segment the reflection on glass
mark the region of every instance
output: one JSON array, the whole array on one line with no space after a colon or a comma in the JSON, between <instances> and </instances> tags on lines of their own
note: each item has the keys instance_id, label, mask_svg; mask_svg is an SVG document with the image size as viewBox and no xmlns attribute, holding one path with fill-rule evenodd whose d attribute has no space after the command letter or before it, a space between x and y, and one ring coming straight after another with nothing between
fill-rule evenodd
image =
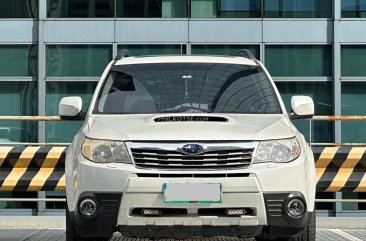
<instances>
[{"instance_id":1,"label":"reflection on glass","mask_svg":"<svg viewBox=\"0 0 366 241\"><path fill-rule=\"evenodd\" d=\"M259 59L260 55L260 49L259 45L192 45L191 48L191 53L199 55L199 54L212 55L229 55L229 56L234 54L238 51L243 49L247 49L251 51L256 58Z\"/></svg>"},{"instance_id":2,"label":"reflection on glass","mask_svg":"<svg viewBox=\"0 0 366 241\"><path fill-rule=\"evenodd\" d=\"M341 75L344 76L366 76L366 67L365 69L366 60L365 55L366 57L366 45L347 45L345 46L341 46Z\"/></svg>"},{"instance_id":3,"label":"reflection on glass","mask_svg":"<svg viewBox=\"0 0 366 241\"><path fill-rule=\"evenodd\" d=\"M342 93L341 97L342 105L342 115L366 115L366 109L364 104L366 101L366 83L362 82L348 82L346 83L342 83ZM366 142L366 121L342 121L342 142L362 142L362 143Z\"/></svg>"},{"instance_id":4,"label":"reflection on glass","mask_svg":"<svg viewBox=\"0 0 366 241\"><path fill-rule=\"evenodd\" d=\"M162 45L158 44L156 45L120 45L118 46L118 50L120 51L124 49L128 50L130 55L132 56L147 55L172 55L177 54L175 55L185 54L186 52L186 45Z\"/></svg>"},{"instance_id":5,"label":"reflection on glass","mask_svg":"<svg viewBox=\"0 0 366 241\"><path fill-rule=\"evenodd\" d=\"M113 67L101 91L94 112L106 114L161 113L181 113L185 112L198 113L218 113L257 114L281 113L278 102L268 79L264 72L256 66L231 64L205 63L161 63L157 64L143 64L117 65Z\"/></svg>"},{"instance_id":6,"label":"reflection on glass","mask_svg":"<svg viewBox=\"0 0 366 241\"><path fill-rule=\"evenodd\" d=\"M332 18L332 0L264 0L264 16L271 18Z\"/></svg>"},{"instance_id":7,"label":"reflection on glass","mask_svg":"<svg viewBox=\"0 0 366 241\"><path fill-rule=\"evenodd\" d=\"M15 77L37 76L37 45L0 45L0 77L12 77L17 76Z\"/></svg>"},{"instance_id":8,"label":"reflection on glass","mask_svg":"<svg viewBox=\"0 0 366 241\"><path fill-rule=\"evenodd\" d=\"M342 203L342 209L345 210L350 210L358 212L356 211L358 210L366 210L366 203L348 202L344 202L346 203ZM366 193L345 192L342 192L342 198L345 199L353 199L358 200L356 199L362 200L366 199Z\"/></svg>"},{"instance_id":9,"label":"reflection on glass","mask_svg":"<svg viewBox=\"0 0 366 241\"><path fill-rule=\"evenodd\" d=\"M187 17L187 0L120 0L116 2L117 12L117 17L130 18L180 18Z\"/></svg>"},{"instance_id":10,"label":"reflection on glass","mask_svg":"<svg viewBox=\"0 0 366 241\"><path fill-rule=\"evenodd\" d=\"M46 205L46 209L66 209L66 202L47 202ZM61 199L65 199L66 197L66 192L63 191L61 192L47 191L46 194L46 198L52 198Z\"/></svg>"},{"instance_id":11,"label":"reflection on glass","mask_svg":"<svg viewBox=\"0 0 366 241\"><path fill-rule=\"evenodd\" d=\"M316 202L315 204L316 210L333 210L334 208L334 203ZM335 193L325 192L317 192L316 195L316 199L334 199L335 197Z\"/></svg>"},{"instance_id":12,"label":"reflection on glass","mask_svg":"<svg viewBox=\"0 0 366 241\"><path fill-rule=\"evenodd\" d=\"M241 18L260 17L261 13L261 7L260 0L191 0L191 17L194 18Z\"/></svg>"},{"instance_id":13,"label":"reflection on glass","mask_svg":"<svg viewBox=\"0 0 366 241\"><path fill-rule=\"evenodd\" d=\"M86 112L90 102L92 95L97 84L97 82L48 82L46 92L46 115L58 115L58 108L59 102L63 97L68 96L78 96L82 97L83 101L83 112ZM82 124L82 121L60 121L56 122L46 122L46 140L49 142L71 142L73 138L76 133L80 128Z\"/></svg>"},{"instance_id":14,"label":"reflection on glass","mask_svg":"<svg viewBox=\"0 0 366 241\"><path fill-rule=\"evenodd\" d=\"M23 115L37 115L37 91L35 82L0 82L0 100L1 106L0 111L0 115L20 116ZM19 142L32 142L37 140L37 122L33 121L0 121L0 143Z\"/></svg>"},{"instance_id":15,"label":"reflection on glass","mask_svg":"<svg viewBox=\"0 0 366 241\"><path fill-rule=\"evenodd\" d=\"M46 75L49 77L66 77L89 76L100 76L106 66L112 58L112 49L110 45L48 45L46 51Z\"/></svg>"},{"instance_id":16,"label":"reflection on glass","mask_svg":"<svg viewBox=\"0 0 366 241\"><path fill-rule=\"evenodd\" d=\"M332 50L331 45L267 45L265 53L265 64L272 76L289 76L293 77L296 76L300 77L323 76L332 76Z\"/></svg>"},{"instance_id":17,"label":"reflection on glass","mask_svg":"<svg viewBox=\"0 0 366 241\"><path fill-rule=\"evenodd\" d=\"M64 17L71 18L75 17L76 18L88 18L109 17L114 17L114 0L95 0L91 1L87 0L57 0L59 1L51 0L47 0L47 17L57 18Z\"/></svg>"},{"instance_id":18,"label":"reflection on glass","mask_svg":"<svg viewBox=\"0 0 366 241\"><path fill-rule=\"evenodd\" d=\"M342 13L341 14L343 18L365 18L366 16L366 0L342 0L341 3L341 9Z\"/></svg>"},{"instance_id":19,"label":"reflection on glass","mask_svg":"<svg viewBox=\"0 0 366 241\"><path fill-rule=\"evenodd\" d=\"M29 209L36 210L37 206L37 202L0 202L0 209ZM37 192L29 192L18 191L14 192L0 192L0 198L37 198Z\"/></svg>"},{"instance_id":20,"label":"reflection on glass","mask_svg":"<svg viewBox=\"0 0 366 241\"><path fill-rule=\"evenodd\" d=\"M38 18L38 0L0 0L0 18Z\"/></svg>"},{"instance_id":21,"label":"reflection on glass","mask_svg":"<svg viewBox=\"0 0 366 241\"><path fill-rule=\"evenodd\" d=\"M295 95L306 95L312 97L315 105L315 115L332 115L332 87L331 83L325 82L276 82L276 86L277 86L281 95L287 110L289 113L291 110L291 97ZM327 142L333 142L333 122L319 121L312 121L312 142L322 143ZM305 137L307 141L310 141L310 120L294 120L293 122L298 129Z\"/></svg>"}]
</instances>

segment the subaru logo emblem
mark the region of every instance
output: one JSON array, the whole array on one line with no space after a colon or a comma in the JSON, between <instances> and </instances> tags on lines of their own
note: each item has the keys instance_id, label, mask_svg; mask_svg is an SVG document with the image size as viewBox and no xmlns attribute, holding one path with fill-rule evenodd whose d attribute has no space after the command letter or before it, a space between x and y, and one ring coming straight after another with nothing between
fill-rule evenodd
<instances>
[{"instance_id":1,"label":"subaru logo emblem","mask_svg":"<svg viewBox=\"0 0 366 241\"><path fill-rule=\"evenodd\" d=\"M187 144L185 145L180 149L184 152L182 153L189 154L199 154L203 153L204 149L203 146L196 144Z\"/></svg>"}]
</instances>

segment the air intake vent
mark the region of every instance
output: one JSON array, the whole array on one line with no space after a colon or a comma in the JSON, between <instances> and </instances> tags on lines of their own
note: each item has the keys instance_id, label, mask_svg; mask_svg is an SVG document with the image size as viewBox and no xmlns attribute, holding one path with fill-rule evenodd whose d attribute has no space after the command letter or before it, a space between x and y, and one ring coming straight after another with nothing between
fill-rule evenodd
<instances>
[{"instance_id":1,"label":"air intake vent","mask_svg":"<svg viewBox=\"0 0 366 241\"><path fill-rule=\"evenodd\" d=\"M228 120L227 118L215 116L161 116L163 117L158 117L153 120L156 122L227 122Z\"/></svg>"}]
</instances>

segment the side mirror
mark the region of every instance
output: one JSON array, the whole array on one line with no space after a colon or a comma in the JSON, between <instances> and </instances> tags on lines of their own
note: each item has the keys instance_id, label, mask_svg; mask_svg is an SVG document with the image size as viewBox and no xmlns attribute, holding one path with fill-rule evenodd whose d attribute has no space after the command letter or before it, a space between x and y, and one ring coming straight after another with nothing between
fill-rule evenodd
<instances>
[{"instance_id":1,"label":"side mirror","mask_svg":"<svg viewBox=\"0 0 366 241\"><path fill-rule=\"evenodd\" d=\"M290 118L293 119L308 119L313 117L314 113L314 103L311 97L307 96L293 96L291 99L291 104L292 110L290 114Z\"/></svg>"},{"instance_id":2,"label":"side mirror","mask_svg":"<svg viewBox=\"0 0 366 241\"><path fill-rule=\"evenodd\" d=\"M59 104L59 115L61 119L66 120L80 120L84 119L84 117L82 113L82 101L81 97L73 96L71 97L66 97L62 98Z\"/></svg>"}]
</instances>

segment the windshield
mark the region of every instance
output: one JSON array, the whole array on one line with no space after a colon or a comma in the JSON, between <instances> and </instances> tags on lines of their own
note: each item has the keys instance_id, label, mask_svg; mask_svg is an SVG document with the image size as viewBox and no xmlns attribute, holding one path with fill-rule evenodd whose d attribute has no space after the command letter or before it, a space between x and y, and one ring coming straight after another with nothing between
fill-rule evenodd
<instances>
[{"instance_id":1,"label":"windshield","mask_svg":"<svg viewBox=\"0 0 366 241\"><path fill-rule=\"evenodd\" d=\"M115 114L160 113L235 113L242 114L246 113L265 114L281 113L277 98L270 82L265 73L257 66L251 66L235 64L205 63L157 63L155 64L138 64L113 66L99 93L94 113Z\"/></svg>"}]
</instances>

